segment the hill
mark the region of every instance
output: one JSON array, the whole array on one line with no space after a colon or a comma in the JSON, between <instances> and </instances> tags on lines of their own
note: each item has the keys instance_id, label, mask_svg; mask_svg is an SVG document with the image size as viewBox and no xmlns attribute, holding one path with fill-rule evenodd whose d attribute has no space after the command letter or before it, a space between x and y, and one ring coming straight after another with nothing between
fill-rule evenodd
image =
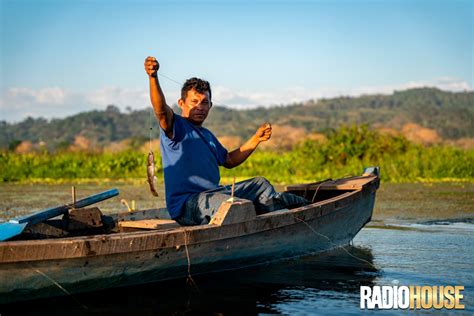
<instances>
[{"instance_id":1,"label":"hill","mask_svg":"<svg viewBox=\"0 0 474 316\"><path fill-rule=\"evenodd\" d=\"M368 95L357 97L340 97L315 101L311 100L303 103L269 108L260 108L248 110L237 110L217 106L212 109L206 124L217 136L234 136L245 138L252 134L259 125L268 120L274 125L292 127L311 133L333 130L341 126L366 124L375 128L381 128L399 131L414 126L427 129L445 140L457 140L463 138L474 138L474 92L448 92L433 88L418 88L402 91L397 91L390 95ZM78 137L88 142L88 146L99 147L127 139L132 143L141 144L149 139L150 113L148 109L123 112L111 104L105 111L91 111L60 119L28 118L18 123L10 123L0 120L0 149L14 149L19 143L27 141L36 144L40 143L50 149L66 148L78 141ZM153 137L158 138L157 122L153 120Z\"/></svg>"}]
</instances>

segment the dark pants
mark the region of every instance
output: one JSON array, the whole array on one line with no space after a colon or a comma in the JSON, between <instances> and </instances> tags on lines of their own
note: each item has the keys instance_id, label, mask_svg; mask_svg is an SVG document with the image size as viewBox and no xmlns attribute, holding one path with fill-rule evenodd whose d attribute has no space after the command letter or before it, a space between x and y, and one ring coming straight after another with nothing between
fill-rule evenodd
<instances>
[{"instance_id":1,"label":"dark pants","mask_svg":"<svg viewBox=\"0 0 474 316\"><path fill-rule=\"evenodd\" d=\"M285 192L276 192L274 188L267 179L261 177L258 177L236 183L233 196L253 201L256 210L258 214L269 212L285 208L293 208L309 204L309 201L299 196ZM229 199L231 194L231 186L223 186L218 188L193 195L187 200L183 214L175 220L180 224L184 226L207 224L223 202Z\"/></svg>"}]
</instances>

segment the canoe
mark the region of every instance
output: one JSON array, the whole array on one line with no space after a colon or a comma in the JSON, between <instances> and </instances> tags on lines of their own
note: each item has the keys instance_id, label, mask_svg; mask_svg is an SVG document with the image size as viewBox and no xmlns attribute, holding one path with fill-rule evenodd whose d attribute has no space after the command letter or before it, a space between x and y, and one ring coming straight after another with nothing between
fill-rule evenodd
<instances>
[{"instance_id":1,"label":"canoe","mask_svg":"<svg viewBox=\"0 0 474 316\"><path fill-rule=\"evenodd\" d=\"M18 301L57 296L187 277L195 275L238 269L301 256L325 252L348 244L371 218L379 182L378 167L359 176L313 183L286 186L286 191L301 195L313 201L310 205L292 209L284 209L257 216L252 201L237 199L223 203L208 225L182 227L167 217L166 209L154 209L100 216L98 221L89 220L101 212L98 208L84 209L85 216L91 227L79 229L75 235L65 230L64 221L71 218L53 219L37 224L13 240L0 242L0 303L9 303ZM74 218L80 219L79 208Z\"/></svg>"}]
</instances>

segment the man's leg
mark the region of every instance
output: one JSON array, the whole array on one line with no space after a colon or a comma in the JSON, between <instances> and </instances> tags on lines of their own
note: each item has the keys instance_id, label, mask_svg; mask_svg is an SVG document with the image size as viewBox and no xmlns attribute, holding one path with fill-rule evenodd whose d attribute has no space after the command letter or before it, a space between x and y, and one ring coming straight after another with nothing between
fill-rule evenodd
<instances>
[{"instance_id":1,"label":"man's leg","mask_svg":"<svg viewBox=\"0 0 474 316\"><path fill-rule=\"evenodd\" d=\"M300 196L285 192L277 192L267 179L260 177L249 179L235 184L234 196L240 198L250 200L254 203L257 213L260 214L286 208L293 208L309 204L310 202ZM228 185L193 195L187 200L185 210L182 216L175 220L180 224L186 226L207 224L219 208L222 203L230 198L232 186Z\"/></svg>"},{"instance_id":2,"label":"man's leg","mask_svg":"<svg viewBox=\"0 0 474 316\"><path fill-rule=\"evenodd\" d=\"M201 225L207 224L213 216L217 211L222 203L230 198L230 196L225 194L225 187L221 187L221 188L196 194L192 196L187 200L183 214L178 218L176 220L179 224L184 226Z\"/></svg>"},{"instance_id":3,"label":"man's leg","mask_svg":"<svg viewBox=\"0 0 474 316\"><path fill-rule=\"evenodd\" d=\"M235 190L234 195L237 197L253 201L256 208L257 213L264 213L286 208L293 208L309 204L310 202L302 197L286 192L277 192L267 179L260 177L250 179L235 184Z\"/></svg>"}]
</instances>

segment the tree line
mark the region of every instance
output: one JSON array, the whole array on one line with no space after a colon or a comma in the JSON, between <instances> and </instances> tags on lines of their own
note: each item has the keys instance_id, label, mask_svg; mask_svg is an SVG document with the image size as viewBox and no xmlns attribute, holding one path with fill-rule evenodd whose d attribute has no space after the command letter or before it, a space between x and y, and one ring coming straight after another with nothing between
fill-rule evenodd
<instances>
[{"instance_id":1,"label":"tree line","mask_svg":"<svg viewBox=\"0 0 474 316\"><path fill-rule=\"evenodd\" d=\"M205 125L218 136L237 136L244 139L251 135L260 124L266 121L276 124L304 128L308 133L321 132L326 133L344 126L365 124L377 128L381 127L401 130L405 124L413 122L423 127L435 130L443 139L454 140L462 138L474 138L474 92L448 92L433 88L418 88L401 91L397 91L389 95L365 95L357 97L341 97L307 101L302 103L266 108L262 107L246 110L239 110L217 105L211 111ZM99 146L126 139L141 145L149 138L150 127L152 127L152 137L158 138L158 126L156 120L152 119L152 126L150 126L150 109L121 111L115 105L110 105L104 110L97 110L81 113L61 119L27 118L19 123L0 122L0 150L12 150L23 141L29 141L33 143L43 143L45 147L50 150L65 148L72 144L79 134Z\"/></svg>"}]
</instances>

